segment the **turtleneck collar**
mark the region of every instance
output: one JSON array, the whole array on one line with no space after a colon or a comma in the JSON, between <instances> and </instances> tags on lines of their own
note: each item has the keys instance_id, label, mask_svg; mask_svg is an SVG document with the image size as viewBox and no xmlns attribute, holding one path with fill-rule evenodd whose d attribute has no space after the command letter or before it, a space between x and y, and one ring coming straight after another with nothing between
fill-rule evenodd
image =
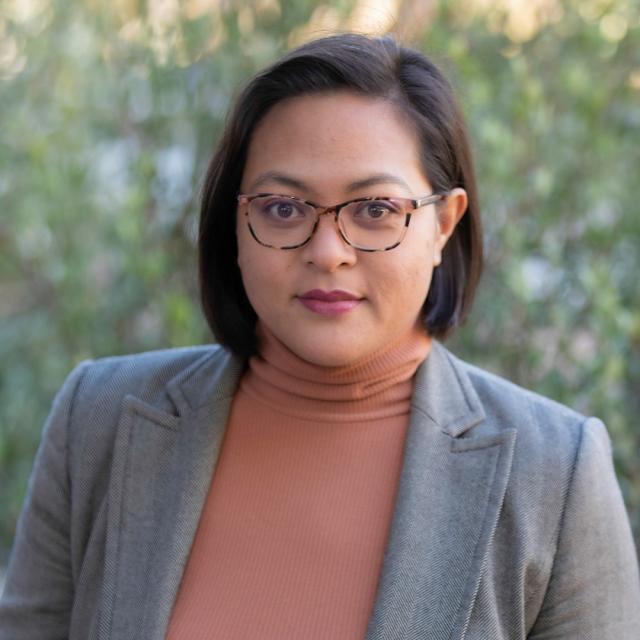
<instances>
[{"instance_id":1,"label":"turtleneck collar","mask_svg":"<svg viewBox=\"0 0 640 640\"><path fill-rule=\"evenodd\" d=\"M318 422L359 422L408 414L413 385L412 379L417 368L427 356L431 346L431 340L423 329L417 328L383 349L352 364L336 367L326 367L313 364L298 357L273 335L262 323L258 323L257 330L260 343L260 354L249 360L249 367L242 381L242 390L258 401L283 414Z\"/></svg>"}]
</instances>

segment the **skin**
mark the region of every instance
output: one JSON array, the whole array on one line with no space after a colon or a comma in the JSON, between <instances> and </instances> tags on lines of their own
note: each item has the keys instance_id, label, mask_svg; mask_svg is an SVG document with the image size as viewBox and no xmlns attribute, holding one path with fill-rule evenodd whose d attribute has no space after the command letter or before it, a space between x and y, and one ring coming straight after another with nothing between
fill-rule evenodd
<instances>
[{"instance_id":1,"label":"skin","mask_svg":"<svg viewBox=\"0 0 640 640\"><path fill-rule=\"evenodd\" d=\"M403 243L389 252L363 253L343 242L331 215L322 216L316 233L305 247L284 251L261 246L251 236L245 221L243 205L238 206L237 218L238 262L247 296L262 323L297 356L320 366L343 366L360 361L406 335L419 325L420 312L427 295L434 267L440 263L442 250L467 206L466 191L455 188L443 203L425 206L414 213ZM347 90L287 99L276 104L259 123L252 136L241 183L241 194L268 192L291 195L327 206L363 196L423 197L433 191L422 169L414 134L395 106L386 100L360 96ZM300 302L300 296L311 289L347 291L360 299L348 312L330 315L313 312Z\"/></svg>"}]
</instances>

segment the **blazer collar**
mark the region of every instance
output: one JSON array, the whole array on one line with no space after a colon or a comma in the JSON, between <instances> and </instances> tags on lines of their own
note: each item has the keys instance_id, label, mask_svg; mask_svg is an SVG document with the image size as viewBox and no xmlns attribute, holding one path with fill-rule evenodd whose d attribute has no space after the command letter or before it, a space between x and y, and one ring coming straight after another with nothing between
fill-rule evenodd
<instances>
[{"instance_id":1,"label":"blazer collar","mask_svg":"<svg viewBox=\"0 0 640 640\"><path fill-rule=\"evenodd\" d=\"M426 416L445 433L453 437L458 437L485 419L485 414L477 394L471 383L462 363L438 342L434 341L429 355L416 374L412 399L412 405Z\"/></svg>"},{"instance_id":2,"label":"blazer collar","mask_svg":"<svg viewBox=\"0 0 640 640\"><path fill-rule=\"evenodd\" d=\"M214 347L212 352L197 360L189 367L175 376L167 385L167 392L175 404L180 415L188 415L203 408L215 406L219 402L230 398L234 395L246 363L221 347Z\"/></svg>"},{"instance_id":3,"label":"blazer collar","mask_svg":"<svg viewBox=\"0 0 640 640\"><path fill-rule=\"evenodd\" d=\"M402 471L377 594L367 633L367 640L462 638L479 583L482 564L498 517L509 473L515 433L511 429L499 434L475 437L472 427L484 421L482 406L462 364L434 340L430 355L417 371ZM163 638L220 451L232 400L245 363L217 347L170 381L166 387L178 413L172 416L134 397L126 398L116 438L108 503L105 569L99 638L142 637L152 640Z\"/></svg>"},{"instance_id":4,"label":"blazer collar","mask_svg":"<svg viewBox=\"0 0 640 640\"><path fill-rule=\"evenodd\" d=\"M412 405L429 417L445 432L456 438L484 419L485 415L478 397L460 361L438 342L433 340L431 351L425 362L417 369ZM172 379L166 387L180 414L186 414L217 403L233 396L245 366L244 361L221 349L216 349L213 353L202 358Z\"/></svg>"}]
</instances>

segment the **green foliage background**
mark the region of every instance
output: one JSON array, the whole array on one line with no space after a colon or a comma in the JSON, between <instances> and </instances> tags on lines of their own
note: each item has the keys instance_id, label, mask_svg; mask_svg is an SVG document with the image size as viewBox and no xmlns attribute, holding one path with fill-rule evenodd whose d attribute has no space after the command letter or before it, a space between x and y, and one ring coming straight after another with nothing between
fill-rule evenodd
<instances>
[{"instance_id":1,"label":"green foliage background","mask_svg":"<svg viewBox=\"0 0 640 640\"><path fill-rule=\"evenodd\" d=\"M640 217L637 210L640 193L640 8L634 0L530 0L526 2L449 1L359 2L349 1L169 2L38 0L0 0L0 561L7 556L41 428L53 396L72 366L84 358L210 341L197 304L194 243L200 182L229 104L241 81L286 49L308 37L364 24L357 18L368 15L375 29L390 29L440 62L453 79L468 118L475 148L485 225L487 260L483 283L470 322L450 344L461 356L586 413L602 416L611 431L619 477L638 541L640 537L640 284Z\"/></svg>"}]
</instances>

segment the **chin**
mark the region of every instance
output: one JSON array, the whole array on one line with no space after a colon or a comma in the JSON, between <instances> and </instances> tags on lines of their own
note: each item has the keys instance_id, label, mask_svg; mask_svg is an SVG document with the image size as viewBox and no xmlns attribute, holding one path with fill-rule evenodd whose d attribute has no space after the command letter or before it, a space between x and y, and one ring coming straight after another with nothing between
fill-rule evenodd
<instances>
[{"instance_id":1,"label":"chin","mask_svg":"<svg viewBox=\"0 0 640 640\"><path fill-rule=\"evenodd\" d=\"M340 367L350 365L361 359L366 357L368 353L361 353L359 349L354 349L353 343L346 345L342 345L334 343L328 348L323 346L320 340L313 345L290 345L289 348L299 357L312 364L325 367Z\"/></svg>"},{"instance_id":2,"label":"chin","mask_svg":"<svg viewBox=\"0 0 640 640\"><path fill-rule=\"evenodd\" d=\"M350 365L366 357L384 345L369 340L362 340L364 328L357 332L351 327L346 330L332 323L309 327L308 325L298 326L296 331L283 330L283 326L288 326L283 322L272 322L261 321L285 347L299 358L314 365L325 367L340 367Z\"/></svg>"}]
</instances>

